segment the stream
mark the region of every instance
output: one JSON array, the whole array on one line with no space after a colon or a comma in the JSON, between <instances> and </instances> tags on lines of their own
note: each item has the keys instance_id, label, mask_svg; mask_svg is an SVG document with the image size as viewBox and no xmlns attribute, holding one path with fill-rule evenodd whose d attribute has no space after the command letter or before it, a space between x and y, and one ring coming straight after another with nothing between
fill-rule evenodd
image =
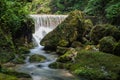
<instances>
[{"instance_id":1,"label":"stream","mask_svg":"<svg viewBox=\"0 0 120 80\"><path fill-rule=\"evenodd\" d=\"M57 57L58 56L54 53L56 52L47 52L43 50L43 46L42 46L39 44L41 40L45 35L51 31L58 25L66 18L66 15L32 15L30 16L34 19L35 23L35 33L33 35L33 42L35 46L33 49L30 49L30 52L28 56L27 56L25 61L26 63L22 65L17 68L17 71L20 72L26 73L31 75L33 80L81 80L83 79L78 79L74 76L68 71L63 69L52 69L48 67L49 65L50 64L56 61ZM44 62L34 63L30 63L29 60L30 56L36 54L41 55L46 57L46 60Z\"/></svg>"}]
</instances>

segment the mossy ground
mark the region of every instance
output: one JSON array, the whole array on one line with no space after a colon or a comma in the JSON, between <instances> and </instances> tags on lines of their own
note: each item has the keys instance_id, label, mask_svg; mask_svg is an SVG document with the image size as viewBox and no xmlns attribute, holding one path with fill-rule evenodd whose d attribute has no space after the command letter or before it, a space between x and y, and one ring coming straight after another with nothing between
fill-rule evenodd
<instances>
[{"instance_id":1,"label":"mossy ground","mask_svg":"<svg viewBox=\"0 0 120 80\"><path fill-rule=\"evenodd\" d=\"M64 59L67 59L65 55L69 54L68 53L67 51L66 54L62 55L62 58L58 58L57 62L54 63L49 66L57 68L63 68L67 69L71 71L75 74L79 76L81 76L87 78L89 80L119 80L120 76L120 57L109 54L103 53L104 52L93 51L81 50L77 50L78 54L77 52L77 57L75 57L75 61L74 62L70 60L65 61Z\"/></svg>"}]
</instances>

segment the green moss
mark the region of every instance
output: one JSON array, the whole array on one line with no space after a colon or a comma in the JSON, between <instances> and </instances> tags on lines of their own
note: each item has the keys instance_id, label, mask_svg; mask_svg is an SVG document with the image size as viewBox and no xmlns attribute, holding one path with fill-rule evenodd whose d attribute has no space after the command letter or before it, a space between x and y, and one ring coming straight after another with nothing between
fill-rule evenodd
<instances>
[{"instance_id":1,"label":"green moss","mask_svg":"<svg viewBox=\"0 0 120 80\"><path fill-rule=\"evenodd\" d=\"M74 41L71 45L71 47L75 48L78 47L83 47L83 44L82 43L78 41Z\"/></svg>"},{"instance_id":2,"label":"green moss","mask_svg":"<svg viewBox=\"0 0 120 80\"><path fill-rule=\"evenodd\" d=\"M32 55L30 58L30 62L41 62L45 61L46 58L44 56L36 54Z\"/></svg>"},{"instance_id":3,"label":"green moss","mask_svg":"<svg viewBox=\"0 0 120 80\"><path fill-rule=\"evenodd\" d=\"M28 54L30 52L29 49L29 48L22 46L23 47L19 46L19 48L18 53L21 54Z\"/></svg>"},{"instance_id":4,"label":"green moss","mask_svg":"<svg viewBox=\"0 0 120 80\"><path fill-rule=\"evenodd\" d=\"M92 29L90 34L91 36L91 41L95 42L94 43L94 44L98 44L99 40L104 37L107 36L111 36L115 38L117 42L118 40L119 42L120 38L119 35L120 37L120 33L119 29L115 28L117 27L109 24L103 24L101 25L97 25Z\"/></svg>"},{"instance_id":5,"label":"green moss","mask_svg":"<svg viewBox=\"0 0 120 80\"><path fill-rule=\"evenodd\" d=\"M120 56L120 41L117 43L116 44L113 50L113 54Z\"/></svg>"},{"instance_id":6,"label":"green moss","mask_svg":"<svg viewBox=\"0 0 120 80\"><path fill-rule=\"evenodd\" d=\"M76 49L78 53L77 52L77 57L75 57L75 61L73 62L69 61L65 61L66 59L67 58L62 56L64 56L69 55L67 54L71 51L65 52L67 53L60 57L60 58L62 57L62 59L59 60L59 57L58 59L56 63L55 64L54 62L52 67L59 68L63 68L68 69L74 73L75 74L79 76L82 76L91 80L119 80L120 76L119 77L120 69L120 57L109 54L104 53L102 52L96 51L92 51L82 50Z\"/></svg>"},{"instance_id":7,"label":"green moss","mask_svg":"<svg viewBox=\"0 0 120 80\"><path fill-rule=\"evenodd\" d=\"M0 63L6 63L14 59L15 57L15 55L14 54L10 52L3 51L1 52L0 53Z\"/></svg>"},{"instance_id":8,"label":"green moss","mask_svg":"<svg viewBox=\"0 0 120 80\"><path fill-rule=\"evenodd\" d=\"M58 46L59 46L63 47L68 45L69 43L69 42L65 40L61 40L58 42Z\"/></svg>"},{"instance_id":9,"label":"green moss","mask_svg":"<svg viewBox=\"0 0 120 80\"><path fill-rule=\"evenodd\" d=\"M107 37L103 37L99 42L100 45L99 50L107 53L113 53L113 49L116 43L115 39L113 37L109 36Z\"/></svg>"},{"instance_id":10,"label":"green moss","mask_svg":"<svg viewBox=\"0 0 120 80\"><path fill-rule=\"evenodd\" d=\"M3 66L1 66L0 76L0 80L21 80L22 79L27 80L31 80L31 76L27 74L23 73L17 72L16 71L12 69L8 69Z\"/></svg>"},{"instance_id":11,"label":"green moss","mask_svg":"<svg viewBox=\"0 0 120 80\"><path fill-rule=\"evenodd\" d=\"M65 54L65 52L69 50L69 48L57 46L56 53L57 51L57 54L61 55Z\"/></svg>"},{"instance_id":12,"label":"green moss","mask_svg":"<svg viewBox=\"0 0 120 80\"><path fill-rule=\"evenodd\" d=\"M12 76L0 73L0 80L20 80L14 76Z\"/></svg>"}]
</instances>

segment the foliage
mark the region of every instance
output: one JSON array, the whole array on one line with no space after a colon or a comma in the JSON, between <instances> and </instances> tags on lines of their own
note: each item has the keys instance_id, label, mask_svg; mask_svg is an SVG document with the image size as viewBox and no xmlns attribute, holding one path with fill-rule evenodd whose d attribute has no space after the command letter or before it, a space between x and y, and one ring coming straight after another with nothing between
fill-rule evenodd
<instances>
[{"instance_id":1,"label":"foliage","mask_svg":"<svg viewBox=\"0 0 120 80\"><path fill-rule=\"evenodd\" d=\"M84 11L88 14L90 15L102 17L100 18L104 19L108 19L109 21L109 22L113 23L115 19L116 20L120 20L116 17L119 17L120 15L120 10L119 6L120 8L120 4L119 0L89 0L88 4L85 9ZM118 23L115 24L120 25Z\"/></svg>"},{"instance_id":2,"label":"foliage","mask_svg":"<svg viewBox=\"0 0 120 80\"><path fill-rule=\"evenodd\" d=\"M51 0L31 0L33 1L26 4L26 5L29 9L31 14L38 14L41 13L39 14L43 13L47 14L50 13L51 9L50 10L49 4Z\"/></svg>"},{"instance_id":3,"label":"foliage","mask_svg":"<svg viewBox=\"0 0 120 80\"><path fill-rule=\"evenodd\" d=\"M18 29L22 26L21 22L25 20L27 16L26 15L28 14L28 10L27 12L28 8L27 10L26 7L22 5L24 3L20 2L7 0L1 0L0 3L0 12L2 12L0 15L1 18L0 19L1 24L0 25L3 30L10 30L11 34L14 35Z\"/></svg>"},{"instance_id":4,"label":"foliage","mask_svg":"<svg viewBox=\"0 0 120 80\"><path fill-rule=\"evenodd\" d=\"M53 13L61 13L65 12L63 13L69 12L73 10L77 10L75 9L80 10L84 10L85 5L86 5L89 0L51 0L50 7L51 5L51 9Z\"/></svg>"}]
</instances>

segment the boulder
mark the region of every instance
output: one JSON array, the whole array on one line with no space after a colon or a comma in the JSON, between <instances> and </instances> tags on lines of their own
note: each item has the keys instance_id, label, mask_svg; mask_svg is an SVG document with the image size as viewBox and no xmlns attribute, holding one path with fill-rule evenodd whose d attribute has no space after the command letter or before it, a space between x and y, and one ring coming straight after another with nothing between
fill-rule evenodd
<instances>
[{"instance_id":1,"label":"boulder","mask_svg":"<svg viewBox=\"0 0 120 80\"><path fill-rule=\"evenodd\" d=\"M60 24L51 32L49 33L42 39L40 43L42 46L54 48L56 49L58 45L59 46L64 47L68 46L74 41L79 38L79 40L82 40L83 33L85 30L84 25L83 27L84 23L84 14L80 11L76 11L78 10L71 12L69 16Z\"/></svg>"},{"instance_id":2,"label":"boulder","mask_svg":"<svg viewBox=\"0 0 120 80\"><path fill-rule=\"evenodd\" d=\"M75 48L79 47L83 47L83 44L82 43L78 41L74 41L71 46L71 47Z\"/></svg>"},{"instance_id":3,"label":"boulder","mask_svg":"<svg viewBox=\"0 0 120 80\"><path fill-rule=\"evenodd\" d=\"M29 60L31 61L29 62L41 62L45 61L46 58L44 56L36 54L35 54L31 56Z\"/></svg>"},{"instance_id":4,"label":"boulder","mask_svg":"<svg viewBox=\"0 0 120 80\"><path fill-rule=\"evenodd\" d=\"M99 42L100 45L99 50L103 52L109 53L113 53L113 49L116 43L115 39L113 37L109 36L105 37L103 37Z\"/></svg>"},{"instance_id":5,"label":"boulder","mask_svg":"<svg viewBox=\"0 0 120 80\"><path fill-rule=\"evenodd\" d=\"M57 46L56 53L60 55L62 55L66 53L66 51L71 50L69 48Z\"/></svg>"}]
</instances>

